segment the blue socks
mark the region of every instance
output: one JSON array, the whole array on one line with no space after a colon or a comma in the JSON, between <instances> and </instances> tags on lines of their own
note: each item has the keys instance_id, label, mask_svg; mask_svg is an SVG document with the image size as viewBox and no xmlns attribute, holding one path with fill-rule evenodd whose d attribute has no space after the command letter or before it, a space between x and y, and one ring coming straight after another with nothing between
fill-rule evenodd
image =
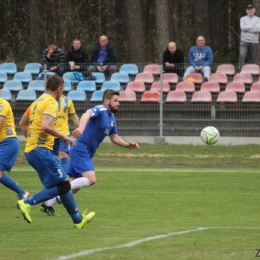
<instances>
[{"instance_id":1,"label":"blue socks","mask_svg":"<svg viewBox=\"0 0 260 260\"><path fill-rule=\"evenodd\" d=\"M0 183L1 183L8 188L14 191L18 194L19 198L23 195L25 194L25 190L24 190L12 179L8 176L4 174L2 174L2 177L0 179Z\"/></svg>"},{"instance_id":2,"label":"blue socks","mask_svg":"<svg viewBox=\"0 0 260 260\"><path fill-rule=\"evenodd\" d=\"M61 158L60 161L61 161L61 165L64 170L66 174L68 174L69 164L68 158Z\"/></svg>"},{"instance_id":3,"label":"blue socks","mask_svg":"<svg viewBox=\"0 0 260 260\"><path fill-rule=\"evenodd\" d=\"M70 191L65 194L61 195L60 194L60 198L62 202L62 203L71 217L74 223L77 224L81 222L82 220L82 216L78 213L78 209L73 195L72 191Z\"/></svg>"}]
</instances>

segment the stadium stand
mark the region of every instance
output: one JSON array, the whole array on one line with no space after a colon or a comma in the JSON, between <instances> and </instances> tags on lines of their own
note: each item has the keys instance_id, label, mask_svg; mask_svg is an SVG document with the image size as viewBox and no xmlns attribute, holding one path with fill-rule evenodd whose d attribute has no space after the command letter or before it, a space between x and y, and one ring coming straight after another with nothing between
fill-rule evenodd
<instances>
[{"instance_id":1,"label":"stadium stand","mask_svg":"<svg viewBox=\"0 0 260 260\"><path fill-rule=\"evenodd\" d=\"M111 76L110 81L116 81L121 83L122 84L126 84L130 81L129 76L127 73L115 72L117 73L113 73Z\"/></svg>"},{"instance_id":2,"label":"stadium stand","mask_svg":"<svg viewBox=\"0 0 260 260\"><path fill-rule=\"evenodd\" d=\"M28 89L24 90L20 90L18 93L17 98L16 96L16 101L34 101L37 97L36 92L32 89Z\"/></svg>"},{"instance_id":3,"label":"stadium stand","mask_svg":"<svg viewBox=\"0 0 260 260\"><path fill-rule=\"evenodd\" d=\"M222 64L218 65L216 72L217 73L223 73L227 75L231 75L234 76L235 74L235 69L234 65L230 64Z\"/></svg>"},{"instance_id":4,"label":"stadium stand","mask_svg":"<svg viewBox=\"0 0 260 260\"><path fill-rule=\"evenodd\" d=\"M139 73L138 66L136 64L132 64L130 63L128 64L123 64L120 68L119 72L122 73L126 73L131 76L133 75L134 76Z\"/></svg>"},{"instance_id":5,"label":"stadium stand","mask_svg":"<svg viewBox=\"0 0 260 260\"><path fill-rule=\"evenodd\" d=\"M71 82L68 80L64 80L64 92L70 92L68 91L72 90Z\"/></svg>"},{"instance_id":6,"label":"stadium stand","mask_svg":"<svg viewBox=\"0 0 260 260\"><path fill-rule=\"evenodd\" d=\"M0 72L4 72L8 74L6 75L14 75L17 71L17 67L15 63L4 63L0 64Z\"/></svg>"},{"instance_id":7,"label":"stadium stand","mask_svg":"<svg viewBox=\"0 0 260 260\"><path fill-rule=\"evenodd\" d=\"M8 78L6 72L0 72L0 83L3 83L8 80Z\"/></svg>"},{"instance_id":8,"label":"stadium stand","mask_svg":"<svg viewBox=\"0 0 260 260\"><path fill-rule=\"evenodd\" d=\"M117 81L106 81L102 84L101 91L105 91L107 89L111 89L116 91L120 91L121 90L121 86L119 82Z\"/></svg>"},{"instance_id":9,"label":"stadium stand","mask_svg":"<svg viewBox=\"0 0 260 260\"><path fill-rule=\"evenodd\" d=\"M195 87L193 82L183 81L184 82L179 82L176 86L175 90L178 91L183 91L187 93L191 93L195 92Z\"/></svg>"},{"instance_id":10,"label":"stadium stand","mask_svg":"<svg viewBox=\"0 0 260 260\"><path fill-rule=\"evenodd\" d=\"M208 91L198 91L194 92L192 97L191 102L212 102L212 100L211 93Z\"/></svg>"},{"instance_id":11,"label":"stadium stand","mask_svg":"<svg viewBox=\"0 0 260 260\"><path fill-rule=\"evenodd\" d=\"M259 75L259 65L255 64L247 64L243 65L240 73L242 74L247 73L251 74L252 75Z\"/></svg>"},{"instance_id":12,"label":"stadium stand","mask_svg":"<svg viewBox=\"0 0 260 260\"><path fill-rule=\"evenodd\" d=\"M199 90L204 91L208 91L212 93L219 93L220 91L220 87L218 82L214 81L211 82L210 80L209 82L205 82L201 85L201 89Z\"/></svg>"},{"instance_id":13,"label":"stadium stand","mask_svg":"<svg viewBox=\"0 0 260 260\"><path fill-rule=\"evenodd\" d=\"M10 90L6 89L2 89L0 92L1 97L6 100L9 101L13 100L12 99L12 95Z\"/></svg>"},{"instance_id":14,"label":"stadium stand","mask_svg":"<svg viewBox=\"0 0 260 260\"><path fill-rule=\"evenodd\" d=\"M217 102L237 102L237 95L235 91L222 91L224 92L220 92L217 99Z\"/></svg>"},{"instance_id":15,"label":"stadium stand","mask_svg":"<svg viewBox=\"0 0 260 260\"><path fill-rule=\"evenodd\" d=\"M125 90L129 91L140 92L141 92L141 93L145 91L145 86L144 82L138 81L131 81L133 82L129 82L127 85Z\"/></svg>"},{"instance_id":16,"label":"stadium stand","mask_svg":"<svg viewBox=\"0 0 260 260\"><path fill-rule=\"evenodd\" d=\"M147 64L149 65L145 65L143 71L143 73L150 73L154 75L154 76L156 75L160 75L161 67L159 64Z\"/></svg>"},{"instance_id":17,"label":"stadium stand","mask_svg":"<svg viewBox=\"0 0 260 260\"><path fill-rule=\"evenodd\" d=\"M73 72L65 72L62 77L63 77L64 81L67 80L65 81L70 81L72 83L78 83L78 81L76 80L72 80L70 79Z\"/></svg>"},{"instance_id":18,"label":"stadium stand","mask_svg":"<svg viewBox=\"0 0 260 260\"><path fill-rule=\"evenodd\" d=\"M195 84L200 84L204 82L203 79L202 74L198 73L192 73L190 74L189 74L185 77L184 81L193 82Z\"/></svg>"},{"instance_id":19,"label":"stadium stand","mask_svg":"<svg viewBox=\"0 0 260 260\"><path fill-rule=\"evenodd\" d=\"M254 82L251 87L250 91L260 91L260 81L256 82Z\"/></svg>"},{"instance_id":20,"label":"stadium stand","mask_svg":"<svg viewBox=\"0 0 260 260\"><path fill-rule=\"evenodd\" d=\"M260 102L260 92L256 91L248 91L247 93L246 91L243 97L242 102Z\"/></svg>"},{"instance_id":21,"label":"stadium stand","mask_svg":"<svg viewBox=\"0 0 260 260\"><path fill-rule=\"evenodd\" d=\"M160 93L157 91L145 91L142 96L141 101L142 102L160 102Z\"/></svg>"},{"instance_id":22,"label":"stadium stand","mask_svg":"<svg viewBox=\"0 0 260 260\"><path fill-rule=\"evenodd\" d=\"M228 79L226 74L222 73L214 73L210 75L209 81L212 82L216 82L220 84L226 84L228 83Z\"/></svg>"},{"instance_id":23,"label":"stadium stand","mask_svg":"<svg viewBox=\"0 0 260 260\"><path fill-rule=\"evenodd\" d=\"M18 80L22 82L23 83L30 83L28 82L32 81L32 77L31 73L27 72L16 72L14 75L13 80Z\"/></svg>"},{"instance_id":24,"label":"stadium stand","mask_svg":"<svg viewBox=\"0 0 260 260\"><path fill-rule=\"evenodd\" d=\"M136 93L134 91L130 91L126 90L125 91L121 91L119 94L119 101L135 102L137 101L136 97Z\"/></svg>"},{"instance_id":25,"label":"stadium stand","mask_svg":"<svg viewBox=\"0 0 260 260\"><path fill-rule=\"evenodd\" d=\"M90 100L92 102L102 102L103 95L104 91L100 90L98 90L94 92L93 91L92 96Z\"/></svg>"},{"instance_id":26,"label":"stadium stand","mask_svg":"<svg viewBox=\"0 0 260 260\"><path fill-rule=\"evenodd\" d=\"M98 72L92 72L92 75L96 78L95 81L97 84L101 84L105 82L105 77L104 73Z\"/></svg>"},{"instance_id":27,"label":"stadium stand","mask_svg":"<svg viewBox=\"0 0 260 260\"><path fill-rule=\"evenodd\" d=\"M239 73L237 74L235 74L233 81L234 82L241 82L245 84L252 84L253 81L252 76L251 74L247 73L242 73L244 74Z\"/></svg>"},{"instance_id":28,"label":"stadium stand","mask_svg":"<svg viewBox=\"0 0 260 260\"><path fill-rule=\"evenodd\" d=\"M149 83L150 84L154 82L154 78L153 74L149 73L141 73L137 74L134 80L135 81L140 81L145 83Z\"/></svg>"},{"instance_id":29,"label":"stadium stand","mask_svg":"<svg viewBox=\"0 0 260 260\"><path fill-rule=\"evenodd\" d=\"M9 89L12 93L12 91L19 92L21 89L22 91L22 85L21 81L17 80L8 80L4 83L3 88L4 89Z\"/></svg>"},{"instance_id":30,"label":"stadium stand","mask_svg":"<svg viewBox=\"0 0 260 260\"><path fill-rule=\"evenodd\" d=\"M26 64L24 68L24 72L25 72L29 73L33 75L37 75L41 72L40 71L42 65L39 63L30 63Z\"/></svg>"},{"instance_id":31,"label":"stadium stand","mask_svg":"<svg viewBox=\"0 0 260 260\"><path fill-rule=\"evenodd\" d=\"M33 80L29 82L28 89L35 90L33 91L40 92L44 92L45 89L44 80Z\"/></svg>"},{"instance_id":32,"label":"stadium stand","mask_svg":"<svg viewBox=\"0 0 260 260\"><path fill-rule=\"evenodd\" d=\"M69 97L72 101L76 102L80 102L87 101L86 95L85 91L81 90L76 90L78 89L69 91L67 97Z\"/></svg>"},{"instance_id":33,"label":"stadium stand","mask_svg":"<svg viewBox=\"0 0 260 260\"><path fill-rule=\"evenodd\" d=\"M244 93L245 91L245 87L244 83L240 82L231 82L227 84L225 91L233 91L239 93Z\"/></svg>"},{"instance_id":34,"label":"stadium stand","mask_svg":"<svg viewBox=\"0 0 260 260\"><path fill-rule=\"evenodd\" d=\"M161 76L163 77L163 81L165 81L171 84L177 84L178 82L178 75L175 73L165 73Z\"/></svg>"},{"instance_id":35,"label":"stadium stand","mask_svg":"<svg viewBox=\"0 0 260 260\"><path fill-rule=\"evenodd\" d=\"M170 91L167 96L165 101L168 102L185 102L187 101L186 94L184 91L178 90L174 90L176 91Z\"/></svg>"},{"instance_id":36,"label":"stadium stand","mask_svg":"<svg viewBox=\"0 0 260 260\"><path fill-rule=\"evenodd\" d=\"M82 90L86 92L92 92L96 91L96 82L94 81L87 81L83 80L85 81L80 81L77 86L77 90Z\"/></svg>"},{"instance_id":37,"label":"stadium stand","mask_svg":"<svg viewBox=\"0 0 260 260\"><path fill-rule=\"evenodd\" d=\"M156 91L160 92L161 82L159 81L155 82L153 82L150 90L152 91ZM167 94L170 90L170 84L168 82L164 81L162 83L162 90L163 92L167 92Z\"/></svg>"}]
</instances>

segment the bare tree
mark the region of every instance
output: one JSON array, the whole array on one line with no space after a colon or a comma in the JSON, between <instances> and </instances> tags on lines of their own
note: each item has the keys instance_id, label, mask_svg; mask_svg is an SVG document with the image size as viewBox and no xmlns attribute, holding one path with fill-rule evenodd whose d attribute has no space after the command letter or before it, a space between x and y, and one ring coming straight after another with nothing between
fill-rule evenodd
<instances>
[{"instance_id":1,"label":"bare tree","mask_svg":"<svg viewBox=\"0 0 260 260\"><path fill-rule=\"evenodd\" d=\"M169 24L168 4L168 0L156 0L155 2L156 16L156 25L157 39L157 43L158 59L161 63L162 59L162 54L166 47L168 42L170 41Z\"/></svg>"}]
</instances>

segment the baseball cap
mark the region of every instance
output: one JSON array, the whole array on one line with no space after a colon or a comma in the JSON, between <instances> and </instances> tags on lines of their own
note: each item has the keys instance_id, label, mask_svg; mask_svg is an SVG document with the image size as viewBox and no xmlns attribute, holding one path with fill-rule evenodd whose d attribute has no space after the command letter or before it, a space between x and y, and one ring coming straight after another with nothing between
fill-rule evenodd
<instances>
[{"instance_id":1,"label":"baseball cap","mask_svg":"<svg viewBox=\"0 0 260 260\"><path fill-rule=\"evenodd\" d=\"M251 4L250 4L248 5L247 5L246 9L251 9L255 7Z\"/></svg>"}]
</instances>

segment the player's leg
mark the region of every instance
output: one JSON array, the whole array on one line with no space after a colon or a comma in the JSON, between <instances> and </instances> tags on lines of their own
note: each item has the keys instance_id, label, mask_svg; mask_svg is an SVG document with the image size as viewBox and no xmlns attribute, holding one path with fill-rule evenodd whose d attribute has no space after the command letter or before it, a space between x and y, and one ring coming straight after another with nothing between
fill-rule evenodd
<instances>
[{"instance_id":1,"label":"player's leg","mask_svg":"<svg viewBox=\"0 0 260 260\"><path fill-rule=\"evenodd\" d=\"M69 162L68 156L70 148L70 144L68 142L67 145L59 139L59 146L58 151L59 149L59 154L61 165L64 170L66 173L67 174L68 174Z\"/></svg>"},{"instance_id":2,"label":"player's leg","mask_svg":"<svg viewBox=\"0 0 260 260\"><path fill-rule=\"evenodd\" d=\"M10 172L15 162L19 152L19 140L16 138L9 138L1 142L0 151L0 183L1 183L6 187L12 190L18 194L18 199L23 199L29 197L29 193L20 187L12 178L5 174L4 175L4 171L6 171Z\"/></svg>"}]
</instances>

